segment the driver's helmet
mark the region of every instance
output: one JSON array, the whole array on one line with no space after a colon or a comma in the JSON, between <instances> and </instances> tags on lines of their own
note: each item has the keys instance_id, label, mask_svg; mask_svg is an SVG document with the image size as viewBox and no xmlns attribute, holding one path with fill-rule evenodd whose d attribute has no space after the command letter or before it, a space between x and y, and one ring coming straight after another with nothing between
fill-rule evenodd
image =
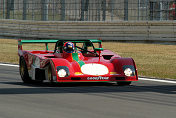
<instances>
[{"instance_id":1,"label":"driver's helmet","mask_svg":"<svg viewBox=\"0 0 176 118\"><path fill-rule=\"evenodd\" d=\"M64 43L64 51L68 53L73 53L74 51L74 44L71 42L68 42Z\"/></svg>"}]
</instances>

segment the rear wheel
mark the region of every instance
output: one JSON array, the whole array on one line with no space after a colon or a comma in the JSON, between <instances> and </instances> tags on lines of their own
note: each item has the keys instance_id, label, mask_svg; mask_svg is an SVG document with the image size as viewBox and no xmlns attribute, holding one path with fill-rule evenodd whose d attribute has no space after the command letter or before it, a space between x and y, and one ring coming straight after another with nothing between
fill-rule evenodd
<instances>
[{"instance_id":1,"label":"rear wheel","mask_svg":"<svg viewBox=\"0 0 176 118\"><path fill-rule=\"evenodd\" d=\"M20 57L20 63L19 61L20 66L19 69L22 81L25 83L31 83L32 81L30 77L29 76L27 66L25 61L23 57Z\"/></svg>"},{"instance_id":2,"label":"rear wheel","mask_svg":"<svg viewBox=\"0 0 176 118\"><path fill-rule=\"evenodd\" d=\"M117 82L117 85L122 86L127 86L131 84L133 82L129 81L131 82L126 81L128 82Z\"/></svg>"}]
</instances>

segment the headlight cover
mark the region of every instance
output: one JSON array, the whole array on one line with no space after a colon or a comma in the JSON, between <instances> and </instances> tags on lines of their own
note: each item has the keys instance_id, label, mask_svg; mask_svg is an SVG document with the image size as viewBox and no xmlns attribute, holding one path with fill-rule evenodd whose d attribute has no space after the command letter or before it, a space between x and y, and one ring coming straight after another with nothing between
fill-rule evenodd
<instances>
[{"instance_id":1,"label":"headlight cover","mask_svg":"<svg viewBox=\"0 0 176 118\"><path fill-rule=\"evenodd\" d=\"M61 77L65 77L67 73L66 72L64 69L60 69L59 71L58 69L58 76Z\"/></svg>"},{"instance_id":2,"label":"headlight cover","mask_svg":"<svg viewBox=\"0 0 176 118\"><path fill-rule=\"evenodd\" d=\"M124 67L123 65L124 74L129 77L131 76L135 76L135 70L134 66L130 65L125 65Z\"/></svg>"},{"instance_id":3,"label":"headlight cover","mask_svg":"<svg viewBox=\"0 0 176 118\"><path fill-rule=\"evenodd\" d=\"M68 67L64 66L58 66L57 69L57 73L59 77L68 77L70 75Z\"/></svg>"}]
</instances>

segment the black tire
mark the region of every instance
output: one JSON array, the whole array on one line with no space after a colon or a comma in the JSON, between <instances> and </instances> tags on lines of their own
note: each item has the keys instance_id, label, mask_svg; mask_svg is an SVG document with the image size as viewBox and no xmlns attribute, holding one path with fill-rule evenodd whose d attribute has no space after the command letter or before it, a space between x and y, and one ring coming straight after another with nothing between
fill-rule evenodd
<instances>
[{"instance_id":1,"label":"black tire","mask_svg":"<svg viewBox=\"0 0 176 118\"><path fill-rule=\"evenodd\" d=\"M43 80L34 80L36 81L32 81L37 84L42 84L43 82Z\"/></svg>"},{"instance_id":2,"label":"black tire","mask_svg":"<svg viewBox=\"0 0 176 118\"><path fill-rule=\"evenodd\" d=\"M30 77L29 76L27 66L25 61L23 57L20 57L19 68L20 73L22 81L25 83L31 83L32 81Z\"/></svg>"},{"instance_id":3,"label":"black tire","mask_svg":"<svg viewBox=\"0 0 176 118\"><path fill-rule=\"evenodd\" d=\"M131 82L126 81L128 82L117 82L117 85L122 86L127 86L131 84L133 82L129 81Z\"/></svg>"}]
</instances>

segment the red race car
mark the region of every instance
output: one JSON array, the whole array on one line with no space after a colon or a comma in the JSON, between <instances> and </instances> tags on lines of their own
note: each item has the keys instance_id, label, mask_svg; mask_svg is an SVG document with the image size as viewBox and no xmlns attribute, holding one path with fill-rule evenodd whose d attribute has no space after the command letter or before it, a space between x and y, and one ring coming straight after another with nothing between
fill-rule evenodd
<instances>
[{"instance_id":1,"label":"red race car","mask_svg":"<svg viewBox=\"0 0 176 118\"><path fill-rule=\"evenodd\" d=\"M138 79L137 71L135 63L132 58L123 58L109 50L102 49L102 40L90 39L87 40L19 40L18 43L19 67L20 74L22 79L24 83L29 83L33 81L44 82L42 81L47 80L52 83L55 82L117 82L118 85L130 85L132 81L137 81ZM21 45L25 43L45 43L46 49L41 51L39 50L23 50ZM55 48L53 47L54 50L48 50L48 43L55 43Z\"/></svg>"}]
</instances>

